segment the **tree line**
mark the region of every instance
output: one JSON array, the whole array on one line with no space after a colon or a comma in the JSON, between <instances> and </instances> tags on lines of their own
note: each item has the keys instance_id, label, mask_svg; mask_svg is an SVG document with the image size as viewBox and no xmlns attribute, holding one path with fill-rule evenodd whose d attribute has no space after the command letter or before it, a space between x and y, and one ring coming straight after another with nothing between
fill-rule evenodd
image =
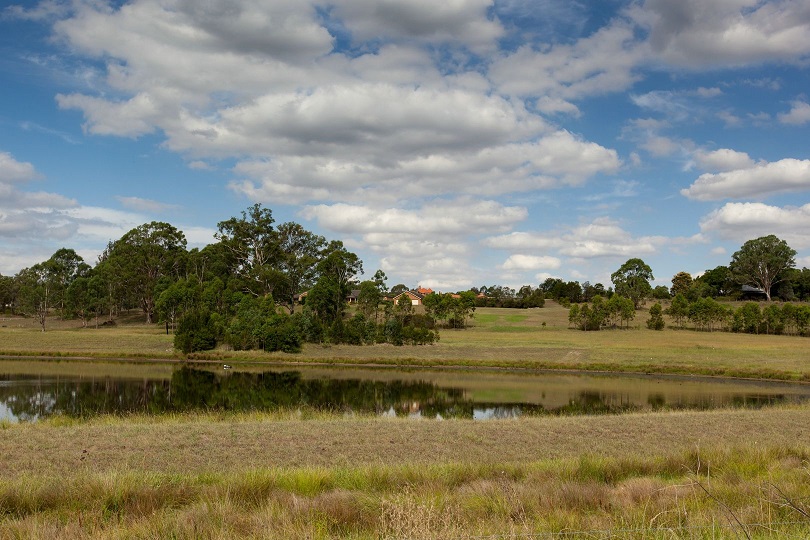
<instances>
[{"instance_id":1,"label":"tree line","mask_svg":"<svg viewBox=\"0 0 810 540\"><path fill-rule=\"evenodd\" d=\"M569 324L582 330L598 330L605 327L616 327L633 319L636 309L649 298L672 300L667 310L658 302L651 307L647 328L661 331L665 326L663 314L668 314L675 322L676 327L685 328L687 320L697 330L720 330L753 333L807 335L810 330L810 306L787 303L781 305L770 302L774 297L784 301L807 300L810 295L810 269L795 269L795 251L774 235L748 240L734 255L728 267L720 266L695 279L687 272L678 272L672 279L672 288L660 287L652 288L650 282L653 278L652 269L640 259L630 259L611 275L616 290L608 290L606 295L597 294L589 299L578 296L575 298L585 302L572 304L569 311ZM748 302L736 309L717 301L718 296L738 300L747 296L761 297L769 302L763 309L757 302ZM566 285L565 290L570 292L573 288Z\"/></svg>"},{"instance_id":2,"label":"tree line","mask_svg":"<svg viewBox=\"0 0 810 540\"><path fill-rule=\"evenodd\" d=\"M85 326L109 324L123 311L139 307L148 323L159 321L176 332L176 348L185 351L205 350L224 342L235 349L299 350L303 342L424 344L438 340L437 325L463 329L479 306L527 308L543 306L547 297L571 307L569 323L584 330L628 326L636 311L648 298L673 300L668 312L679 326L687 319L697 328L761 328L760 324L731 322L751 319L716 309L716 298L742 299L746 294L784 300L807 300L810 296L810 269L795 269L795 250L773 235L748 241L732 257L731 264L708 270L696 279L684 271L672 277L672 287L652 287L653 271L642 259L631 258L611 275L612 286L549 278L535 288L528 284L516 290L498 285L476 287L456 294L429 294L423 299L424 313L416 313L409 298L403 295L397 303L390 300L394 294L409 290L403 283L388 289L386 275L379 269L370 280L360 281L363 262L338 240L329 241L293 222L276 225L271 210L257 204L217 225L216 242L199 249L187 250L184 234L168 223L152 222L136 227L108 245L92 268L72 249L62 248L46 261L24 269L11 277L0 276L0 305L14 313L37 318L44 332L49 315L80 319ZM773 307L764 316L765 331L804 332L802 309L795 315L788 309L782 325L776 322ZM354 316L347 317L347 297L354 288L358 307ZM650 311L656 318L647 324L652 328L663 327L661 306Z\"/></svg>"},{"instance_id":3,"label":"tree line","mask_svg":"<svg viewBox=\"0 0 810 540\"><path fill-rule=\"evenodd\" d=\"M276 225L271 210L255 204L236 216L217 224L216 242L199 249L188 250L184 234L169 223L155 221L138 226L108 245L92 268L73 249L61 248L48 259L8 277L0 276L0 305L15 314L37 318L43 332L51 315L80 319L85 326L111 324L120 313L138 307L147 323L162 322L175 331L175 346L186 352L208 349L225 342L235 349L299 350L302 342L363 343L385 341L397 344L434 342L438 337L432 317L416 316L409 305L397 306L376 301L369 310L369 287L375 290L378 299L386 290L386 275L378 270L373 279L358 285L358 278L363 272L363 262L339 240L328 240L293 222ZM367 291L361 296L366 305L352 318L346 319L346 300L352 288L359 286ZM294 309L303 300L304 310Z\"/></svg>"}]
</instances>

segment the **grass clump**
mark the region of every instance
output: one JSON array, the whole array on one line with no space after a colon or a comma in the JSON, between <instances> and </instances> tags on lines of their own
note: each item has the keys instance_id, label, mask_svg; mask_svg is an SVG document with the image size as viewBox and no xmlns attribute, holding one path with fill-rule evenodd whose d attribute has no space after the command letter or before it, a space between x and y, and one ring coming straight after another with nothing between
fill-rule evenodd
<instances>
[{"instance_id":1,"label":"grass clump","mask_svg":"<svg viewBox=\"0 0 810 540\"><path fill-rule=\"evenodd\" d=\"M63 479L27 477L0 483L0 537L31 537L46 532L53 538L163 537L238 538L445 538L496 535L502 538L529 536L544 537L699 538L799 538L810 532L810 520L806 516L810 492L804 447L759 448L737 447L675 453L664 458L608 459L556 459L485 466L460 463L429 467L385 466L342 468L261 468L226 474L172 475L126 471L107 473L75 473Z\"/></svg>"}]
</instances>

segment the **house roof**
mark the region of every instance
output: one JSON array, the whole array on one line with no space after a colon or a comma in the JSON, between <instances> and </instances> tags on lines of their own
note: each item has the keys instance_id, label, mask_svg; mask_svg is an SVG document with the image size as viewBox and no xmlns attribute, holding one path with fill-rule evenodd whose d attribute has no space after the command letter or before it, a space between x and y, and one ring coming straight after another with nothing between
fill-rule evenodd
<instances>
[{"instance_id":1,"label":"house roof","mask_svg":"<svg viewBox=\"0 0 810 540\"><path fill-rule=\"evenodd\" d=\"M422 300L426 296L422 294L415 290L408 290L410 291L405 291L394 296L392 300L396 302L400 297L407 294L410 298L415 299Z\"/></svg>"}]
</instances>

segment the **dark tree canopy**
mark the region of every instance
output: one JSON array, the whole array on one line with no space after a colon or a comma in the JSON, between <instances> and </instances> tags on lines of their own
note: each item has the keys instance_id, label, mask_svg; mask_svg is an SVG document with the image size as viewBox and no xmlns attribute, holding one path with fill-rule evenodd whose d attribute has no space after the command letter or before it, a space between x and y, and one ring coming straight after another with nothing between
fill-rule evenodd
<instances>
[{"instance_id":1,"label":"dark tree canopy","mask_svg":"<svg viewBox=\"0 0 810 540\"><path fill-rule=\"evenodd\" d=\"M736 279L741 284L762 288L769 302L771 299L771 293L773 286L786 278L789 270L795 265L796 252L784 241L772 234L745 242L741 248L733 254L729 268Z\"/></svg>"}]
</instances>

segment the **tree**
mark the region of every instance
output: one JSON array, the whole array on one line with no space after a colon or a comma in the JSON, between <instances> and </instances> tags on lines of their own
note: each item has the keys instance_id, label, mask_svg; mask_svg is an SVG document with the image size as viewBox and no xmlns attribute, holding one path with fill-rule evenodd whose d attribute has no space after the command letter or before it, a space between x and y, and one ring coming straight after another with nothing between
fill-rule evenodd
<instances>
[{"instance_id":1,"label":"tree","mask_svg":"<svg viewBox=\"0 0 810 540\"><path fill-rule=\"evenodd\" d=\"M37 317L41 330L45 333L47 316L51 306L54 279L45 263L40 263L22 270L15 276L19 289L17 297L17 310L24 315Z\"/></svg>"},{"instance_id":2,"label":"tree","mask_svg":"<svg viewBox=\"0 0 810 540\"><path fill-rule=\"evenodd\" d=\"M379 305L382 300L382 294L374 281L368 280L361 282L359 291L358 300L359 309L366 317L370 317L373 313L375 322L378 308Z\"/></svg>"},{"instance_id":3,"label":"tree","mask_svg":"<svg viewBox=\"0 0 810 540\"><path fill-rule=\"evenodd\" d=\"M307 305L311 306L323 323L331 325L338 319L342 319L347 297L350 292L352 283L356 276L363 273L362 261L353 253L345 249L341 241L332 241L323 251L322 258L317 267L319 278L307 297Z\"/></svg>"},{"instance_id":4,"label":"tree","mask_svg":"<svg viewBox=\"0 0 810 540\"><path fill-rule=\"evenodd\" d=\"M721 296L727 296L732 295L736 287L736 283L729 268L721 265L711 270L706 270L700 277L695 280L695 286L699 283L708 285L711 289L710 296L714 297Z\"/></svg>"},{"instance_id":5,"label":"tree","mask_svg":"<svg viewBox=\"0 0 810 540\"><path fill-rule=\"evenodd\" d=\"M403 284L400 283L395 285L391 288L390 293L391 296L395 296L399 294L408 290L409 290L407 286Z\"/></svg>"},{"instance_id":6,"label":"tree","mask_svg":"<svg viewBox=\"0 0 810 540\"><path fill-rule=\"evenodd\" d=\"M671 295L675 296L678 294L686 294L693 282L692 276L687 272L681 271L674 275L672 279Z\"/></svg>"},{"instance_id":7,"label":"tree","mask_svg":"<svg viewBox=\"0 0 810 540\"><path fill-rule=\"evenodd\" d=\"M160 279L165 276L176 278L180 270L180 262L185 254L186 240L183 233L170 224L162 222L152 222L132 229L113 245L104 263L111 265L113 269L111 273L123 281L125 285L137 300L145 314L147 323L152 323L155 309L155 289Z\"/></svg>"},{"instance_id":8,"label":"tree","mask_svg":"<svg viewBox=\"0 0 810 540\"><path fill-rule=\"evenodd\" d=\"M646 324L649 329L656 330L663 330L665 326L665 323L662 315L663 311L660 303L655 303L650 309L650 317L647 321Z\"/></svg>"},{"instance_id":9,"label":"tree","mask_svg":"<svg viewBox=\"0 0 810 540\"><path fill-rule=\"evenodd\" d=\"M7 307L12 305L15 295L14 293L15 289L13 277L0 275L0 313L4 313Z\"/></svg>"},{"instance_id":10,"label":"tree","mask_svg":"<svg viewBox=\"0 0 810 540\"><path fill-rule=\"evenodd\" d=\"M98 318L103 312L105 306L106 292L104 285L98 276L92 274L88 277L79 277L74 280L67 289L65 296L65 306L68 311L81 319L85 328L90 317L94 317L96 321L96 327L98 327Z\"/></svg>"},{"instance_id":11,"label":"tree","mask_svg":"<svg viewBox=\"0 0 810 540\"><path fill-rule=\"evenodd\" d=\"M642 260L638 258L633 258L624 263L618 270L611 275L611 279L614 284L616 294L630 298L633 302L634 308L637 309L642 305L644 300L650 293L652 289L650 283L654 278L651 268Z\"/></svg>"},{"instance_id":12,"label":"tree","mask_svg":"<svg viewBox=\"0 0 810 540\"><path fill-rule=\"evenodd\" d=\"M652 297L657 300L667 300L671 298L671 294L670 289L663 285L657 285L652 291Z\"/></svg>"},{"instance_id":13,"label":"tree","mask_svg":"<svg viewBox=\"0 0 810 540\"><path fill-rule=\"evenodd\" d=\"M674 319L676 324L683 329L685 320L689 317L689 302L683 294L678 294L672 301L671 305L666 311L667 314Z\"/></svg>"},{"instance_id":14,"label":"tree","mask_svg":"<svg viewBox=\"0 0 810 540\"><path fill-rule=\"evenodd\" d=\"M321 258L321 253L326 244L326 239L307 230L297 223L289 222L278 226L277 233L280 251L279 256L278 267L284 277L282 291L274 296L280 299L284 297L291 315L294 311L296 295L310 288L314 283L317 272L317 265Z\"/></svg>"},{"instance_id":15,"label":"tree","mask_svg":"<svg viewBox=\"0 0 810 540\"><path fill-rule=\"evenodd\" d=\"M218 232L215 236L226 248L233 260L233 271L248 283L248 291L257 296L272 294L275 287L282 278L281 273L275 268L281 256L279 237L273 226L274 221L271 210L256 204L241 213L241 218L233 217L218 224Z\"/></svg>"},{"instance_id":16,"label":"tree","mask_svg":"<svg viewBox=\"0 0 810 540\"><path fill-rule=\"evenodd\" d=\"M796 251L789 247L787 243L773 235L769 235L745 242L739 251L734 253L729 267L732 273L740 284L753 286L763 289L769 302L771 299L771 291L773 286L785 279L787 271L795 265Z\"/></svg>"},{"instance_id":17,"label":"tree","mask_svg":"<svg viewBox=\"0 0 810 540\"><path fill-rule=\"evenodd\" d=\"M91 267L85 263L82 257L77 254L73 249L61 248L54 253L49 259L42 264L46 267L52 287L53 298L51 304L58 305L64 316L65 313L65 295L69 287L73 281L80 277L86 276Z\"/></svg>"}]
</instances>

